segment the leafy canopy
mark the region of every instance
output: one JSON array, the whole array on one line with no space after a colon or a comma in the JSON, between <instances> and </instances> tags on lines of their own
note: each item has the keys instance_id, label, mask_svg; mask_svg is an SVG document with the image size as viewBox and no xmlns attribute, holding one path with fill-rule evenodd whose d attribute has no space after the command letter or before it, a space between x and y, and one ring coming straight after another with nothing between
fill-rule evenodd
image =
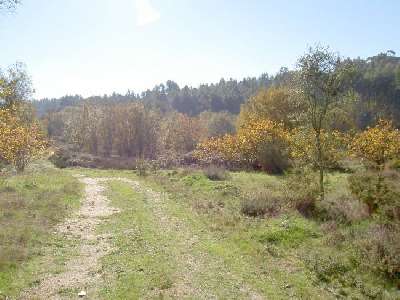
<instances>
[{"instance_id":1,"label":"leafy canopy","mask_svg":"<svg viewBox=\"0 0 400 300\"><path fill-rule=\"evenodd\" d=\"M394 128L392 122L385 120L379 120L376 126L369 128L362 132L356 135L351 144L351 151L356 155L379 166L384 165L387 161L400 155L400 131Z\"/></svg>"}]
</instances>

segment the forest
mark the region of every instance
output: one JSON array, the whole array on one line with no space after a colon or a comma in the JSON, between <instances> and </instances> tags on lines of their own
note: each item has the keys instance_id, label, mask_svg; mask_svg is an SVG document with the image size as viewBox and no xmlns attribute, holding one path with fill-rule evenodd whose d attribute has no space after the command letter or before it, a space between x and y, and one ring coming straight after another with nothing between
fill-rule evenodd
<instances>
[{"instance_id":1,"label":"forest","mask_svg":"<svg viewBox=\"0 0 400 300\"><path fill-rule=\"evenodd\" d=\"M181 87L171 80L139 95L129 91L126 95L113 94L109 96L84 98L77 96L66 96L59 99L44 99L32 103L42 120L49 138L73 148L73 152L90 154L102 157L114 156L155 160L162 160L167 157L178 162L185 158L191 162L193 151L207 139L220 138L226 135L228 139L243 127L257 126L256 121L252 125L247 124L250 119L268 120L277 123L283 122L284 127L289 130L303 126L301 118L307 109L293 95L299 71L282 68L280 72L273 76L264 74L258 78L248 78L241 81L221 79L217 84L203 85L197 88ZM351 65L346 90L341 97L342 105L332 105L333 121L329 123L329 128L344 132L362 130L375 125L381 119L390 120L394 127L398 127L400 118L400 105L398 101L400 94L400 75L399 70L400 58L391 50L366 59L344 59L341 65ZM261 167L260 159L239 158L243 163L242 167ZM275 167L263 165L263 169Z\"/></svg>"},{"instance_id":2,"label":"forest","mask_svg":"<svg viewBox=\"0 0 400 300\"><path fill-rule=\"evenodd\" d=\"M34 100L34 88L26 66L20 62L0 70L0 299L165 299L400 299L400 57L391 49L367 58L344 57L328 45L316 44L300 55L292 68L283 67L276 74L262 73L259 78L222 79L217 83L181 87L171 80L139 93L129 90L124 95L116 93L100 96L67 95L60 98ZM19 1L0 1L0 11L18 8Z\"/></svg>"}]
</instances>

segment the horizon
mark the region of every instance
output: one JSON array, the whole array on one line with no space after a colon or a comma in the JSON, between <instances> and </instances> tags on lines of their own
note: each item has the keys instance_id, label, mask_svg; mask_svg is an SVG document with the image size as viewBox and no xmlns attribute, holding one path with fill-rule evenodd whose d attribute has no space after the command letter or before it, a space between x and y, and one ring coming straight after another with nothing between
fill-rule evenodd
<instances>
[{"instance_id":1,"label":"horizon","mask_svg":"<svg viewBox=\"0 0 400 300\"><path fill-rule=\"evenodd\" d=\"M196 89L203 85L209 85L207 86L218 84L222 80L229 81L233 80L234 81L240 82L246 79L261 78L266 73L269 77L273 77L278 74L280 70L276 72L272 73L266 71L256 76L246 76L239 78L225 78L223 77L213 82L202 82L196 85L182 85L174 81L176 80L171 79L165 80L167 81L157 83L152 86L139 91L132 90L128 88L125 92L112 91L108 93L100 94L96 94L85 96L78 94L67 94L56 97L33 98L32 100L34 101L59 99L65 97L73 97L78 96L84 99L95 97L103 97L105 96L110 97L114 94L121 95L126 95L130 92L136 96L141 97L141 94L147 91L150 91L157 86L164 85L170 80L178 84L179 88L187 87L191 89ZM396 56L399 54L393 50L389 49L388 50L379 52L374 55L367 57L345 57L345 59L363 59L365 60L371 57L381 54L387 54L392 51L393 51ZM289 70L293 70L293 68L289 68ZM284 69L284 66L280 67Z\"/></svg>"},{"instance_id":2,"label":"horizon","mask_svg":"<svg viewBox=\"0 0 400 300\"><path fill-rule=\"evenodd\" d=\"M0 41L6 46L0 59L0 65L2 69L18 61L25 63L35 90L34 99L57 98L67 95L80 95L84 97L116 93L123 94L130 90L137 94L172 79L180 86L198 87L202 84L217 83L221 78L239 80L261 76L264 72L274 76L281 67L293 68L297 60L309 47L319 43L329 46L344 57L357 58L367 58L389 50L400 53L400 41L395 38L397 20L396 11L400 11L400 2L388 0L383 7L378 1L363 2L359 0L347 1L336 1L334 5L307 0L296 3L265 1L252 1L246 4L207 0L199 3L176 0L168 4L159 0L120 0L116 6L114 1L106 0L81 2L77 0L47 2L43 0L25 0L15 13L0 15Z\"/></svg>"}]
</instances>

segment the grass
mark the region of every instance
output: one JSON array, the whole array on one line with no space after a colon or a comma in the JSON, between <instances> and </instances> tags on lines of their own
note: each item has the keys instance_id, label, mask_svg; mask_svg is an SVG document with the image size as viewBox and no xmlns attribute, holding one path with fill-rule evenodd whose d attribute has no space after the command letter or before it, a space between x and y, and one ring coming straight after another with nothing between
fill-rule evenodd
<instances>
[{"instance_id":1,"label":"grass","mask_svg":"<svg viewBox=\"0 0 400 300\"><path fill-rule=\"evenodd\" d=\"M173 213L188 224L193 232L201 237L201 251L208 253L214 260L222 260L225 267L250 286L261 294L273 299L282 299L292 296L311 298L317 298L322 295L329 298L330 294L325 291L314 286L308 271L302 266L302 262L289 254L290 250L285 246L304 243L318 235L317 228L305 223L299 216L283 217L279 219L257 219L244 217L240 212L241 198L237 193L237 188L249 191L256 186L263 186L267 188L281 185L281 178L254 173L232 173L229 181L221 183L209 180L199 172L192 174L185 174L186 170L176 172L164 172L160 175L146 179L147 184L151 184L156 189L162 189L168 191L172 199ZM269 232L269 228L275 228L277 236L286 245L281 249L277 249L281 258L277 257L272 245L265 242L265 234ZM278 230L281 223L289 223L289 233L284 233L287 229ZM290 229L297 233L296 237L290 235ZM233 192L225 192L235 186Z\"/></svg>"},{"instance_id":2,"label":"grass","mask_svg":"<svg viewBox=\"0 0 400 300\"><path fill-rule=\"evenodd\" d=\"M231 177L223 182L210 181L199 172L178 171L162 172L146 179L148 184L166 191L173 197L176 206L181 208L180 218L184 219L197 231L208 233L208 238L204 238L204 250L223 259L230 269L239 274L245 282L252 282L253 286L270 298L293 296L304 298L352 297L361 299L367 297L385 297L389 299L395 299L400 296L395 284L380 274L365 266L359 252L354 250L354 234L356 230L366 231L375 223L373 219L367 221L356 216L348 223L339 223L332 229L324 231L328 224L323 220L306 219L293 210L286 210L274 217L258 218L250 218L240 214L242 202L241 195L257 191L280 197L285 194L285 176L270 176L265 174L241 172L231 173ZM327 202L339 202L339 208L335 207L335 211L326 213L334 218L340 209L354 208L358 209L359 205L341 207L341 199L347 202L350 195L347 185L347 174L333 173L327 177ZM285 285L291 288L282 289Z\"/></svg>"},{"instance_id":3,"label":"grass","mask_svg":"<svg viewBox=\"0 0 400 300\"><path fill-rule=\"evenodd\" d=\"M0 188L0 296L15 297L23 287L34 284L37 279L37 274L44 270L48 271L44 257L49 250L55 253L55 260L51 262L51 271L59 272L65 255L69 251L66 242L59 237L51 234L53 226L61 221L79 206L81 187L77 180L67 173L57 170L48 164L39 163L33 166L21 175L7 177Z\"/></svg>"},{"instance_id":4,"label":"grass","mask_svg":"<svg viewBox=\"0 0 400 300\"><path fill-rule=\"evenodd\" d=\"M146 293L153 292L157 296L172 285L176 265L173 253L174 246L169 238L157 226L150 209L146 204L146 198L142 195L134 192L127 183L111 182L107 195L112 201L112 205L121 209L122 213L113 217L105 223L99 231L112 234L113 246L116 250L103 259L103 268L106 272L107 279L106 284L101 292L101 297L109 299L135 299L142 298ZM167 247L169 252L164 251Z\"/></svg>"},{"instance_id":5,"label":"grass","mask_svg":"<svg viewBox=\"0 0 400 300\"><path fill-rule=\"evenodd\" d=\"M6 190L2 191L11 199L17 195L24 199L33 198L34 202L13 200L8 213L21 222L28 222L28 211L35 211L40 220L50 220L44 227L31 227L35 234L29 234L34 242L27 243L28 254L39 250L39 243L46 245L45 249L69 255L67 241L51 236L45 232L76 207L79 194L76 181L71 175L80 174L91 177L125 177L140 182L142 186L151 188L160 198L135 190L129 184L117 181L108 182L106 194L114 207L119 208L121 212L103 220L98 229L99 233L109 234L113 251L102 258L103 281L98 297L108 299L165 298L201 298L248 299L257 294L269 299L329 299L344 298L363 299L368 298L399 299L399 292L394 281L390 281L383 274L371 269L365 262L365 258L355 247L355 239L367 234L376 221L350 213L351 209L358 210L359 206L351 204L352 199L348 189L346 174L334 173L328 176L326 202L334 205L318 205L318 209L324 209L327 218L305 218L292 207L286 207L277 213L264 215L263 218L247 216L241 212L245 195L258 192L268 196L264 199L284 199L290 182L287 176L272 176L255 172L232 172L221 180L211 180L200 170L183 169L152 171L145 176L139 176L133 171L70 169L59 171L49 168L45 172L22 175L8 180ZM15 261L14 267L7 266L8 281L0 279L2 292L6 287L8 295L15 295L19 287L33 283L30 269L37 273L40 268L35 257L45 257L46 253L24 256L21 262ZM57 261L50 263L54 266L52 272L63 271ZM21 279L15 285L10 282L17 277ZM23 228L19 228L21 237L25 237ZM67 209L62 211L59 205L67 205ZM37 203L38 199L44 199L42 204ZM66 296L72 291L65 291Z\"/></svg>"}]
</instances>

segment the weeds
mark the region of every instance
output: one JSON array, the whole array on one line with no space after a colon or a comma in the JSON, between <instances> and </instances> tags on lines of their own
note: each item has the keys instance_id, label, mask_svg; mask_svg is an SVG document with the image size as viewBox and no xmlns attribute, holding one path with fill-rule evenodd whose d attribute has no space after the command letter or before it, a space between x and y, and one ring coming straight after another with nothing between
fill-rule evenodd
<instances>
[{"instance_id":1,"label":"weeds","mask_svg":"<svg viewBox=\"0 0 400 300\"><path fill-rule=\"evenodd\" d=\"M325 201L316 203L314 214L319 220L326 221L334 221L340 224L348 224L368 218L368 210L365 204L350 195L335 194L335 195L328 197Z\"/></svg>"},{"instance_id":2,"label":"weeds","mask_svg":"<svg viewBox=\"0 0 400 300\"><path fill-rule=\"evenodd\" d=\"M277 216L280 212L282 208L282 201L279 197L273 196L270 193L262 191L256 191L258 192L249 193L244 196L242 202L241 210L242 214L253 217L263 217L268 216L270 217Z\"/></svg>"},{"instance_id":3,"label":"weeds","mask_svg":"<svg viewBox=\"0 0 400 300\"><path fill-rule=\"evenodd\" d=\"M319 253L313 252L304 258L306 265L317 277L319 281L329 283L337 280L343 276L345 276L347 272L353 268L350 264L337 254L328 253L324 252Z\"/></svg>"},{"instance_id":4,"label":"weeds","mask_svg":"<svg viewBox=\"0 0 400 300\"><path fill-rule=\"evenodd\" d=\"M225 180L229 178L229 174L224 168L213 165L206 167L203 171L204 175L209 179L215 181L221 181Z\"/></svg>"},{"instance_id":5,"label":"weeds","mask_svg":"<svg viewBox=\"0 0 400 300\"><path fill-rule=\"evenodd\" d=\"M385 274L389 277L396 280L400 284L400 227L391 227L380 225L374 225L365 232L357 237L356 244L357 245L362 257L364 257L363 263L368 267Z\"/></svg>"}]
</instances>

